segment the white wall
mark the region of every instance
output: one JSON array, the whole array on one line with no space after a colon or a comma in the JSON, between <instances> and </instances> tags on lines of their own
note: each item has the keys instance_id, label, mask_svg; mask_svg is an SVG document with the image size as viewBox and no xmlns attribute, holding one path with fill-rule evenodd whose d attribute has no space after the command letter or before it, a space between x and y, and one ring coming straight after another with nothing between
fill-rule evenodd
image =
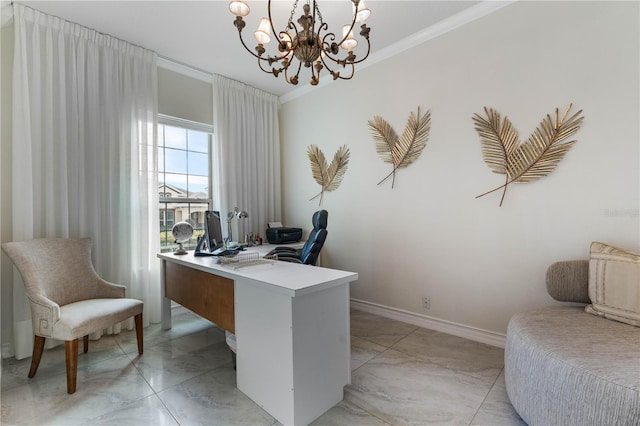
<instances>
[{"instance_id":1,"label":"white wall","mask_svg":"<svg viewBox=\"0 0 640 426\"><path fill-rule=\"evenodd\" d=\"M316 143L330 160L339 146L346 143L352 152L349 168L340 189L325 194L322 207L329 211L329 233L322 265L359 272L360 278L350 289L354 298L502 334L512 313L555 303L546 293L544 279L547 266L557 260L588 257L589 243L596 240L640 250L639 199L640 188L639 115L639 2L518 2L392 58L356 72L354 80L333 83L281 106L284 223L309 229L311 214L318 209L318 201L307 201L320 190L312 177L305 149ZM573 148L552 174L535 183L511 185L501 208L498 192L476 200L475 196L502 184L503 176L492 173L482 160L480 142L470 118L486 106L495 108L510 119L525 140L546 114L572 103L584 112L585 120ZM409 115L419 105L432 111L431 137L422 155L415 163L397 173L396 187L375 184L392 169L379 159L366 122L379 114L401 132ZM420 306L423 295L432 298L430 311ZM372 28L372 44L377 29Z\"/></svg>"},{"instance_id":2,"label":"white wall","mask_svg":"<svg viewBox=\"0 0 640 426\"><path fill-rule=\"evenodd\" d=\"M158 113L206 124L213 124L213 110L212 85L210 81L207 82L164 68L159 64L158 71Z\"/></svg>"}]
</instances>

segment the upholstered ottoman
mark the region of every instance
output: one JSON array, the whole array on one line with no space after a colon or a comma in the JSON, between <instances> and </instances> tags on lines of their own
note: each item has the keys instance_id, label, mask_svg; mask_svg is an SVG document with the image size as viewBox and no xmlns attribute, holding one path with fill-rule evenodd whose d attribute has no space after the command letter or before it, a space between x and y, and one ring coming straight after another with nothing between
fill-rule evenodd
<instances>
[{"instance_id":1,"label":"upholstered ottoman","mask_svg":"<svg viewBox=\"0 0 640 426\"><path fill-rule=\"evenodd\" d=\"M640 328L585 312L584 303L589 303L588 287L589 261L559 262L552 265L547 272L547 289L556 300L583 303L579 306L550 307L520 313L512 317L508 326L505 354L505 377L508 396L519 415L530 425L581 425L640 425Z\"/></svg>"}]
</instances>

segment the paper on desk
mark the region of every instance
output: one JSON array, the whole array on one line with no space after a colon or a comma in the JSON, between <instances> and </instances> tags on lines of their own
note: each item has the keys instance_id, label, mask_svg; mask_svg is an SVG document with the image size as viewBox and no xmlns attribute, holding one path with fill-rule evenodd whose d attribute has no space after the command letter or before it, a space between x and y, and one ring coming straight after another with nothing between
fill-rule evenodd
<instances>
[{"instance_id":1,"label":"paper on desk","mask_svg":"<svg viewBox=\"0 0 640 426\"><path fill-rule=\"evenodd\" d=\"M268 222L268 227L271 228L276 228L283 227L282 223L280 222Z\"/></svg>"}]
</instances>

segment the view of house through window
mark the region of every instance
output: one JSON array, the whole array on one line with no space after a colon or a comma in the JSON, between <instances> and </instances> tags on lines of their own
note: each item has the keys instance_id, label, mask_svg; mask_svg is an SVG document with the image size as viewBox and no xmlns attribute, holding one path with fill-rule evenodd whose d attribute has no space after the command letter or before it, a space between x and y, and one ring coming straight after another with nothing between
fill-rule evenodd
<instances>
[{"instance_id":1,"label":"view of house through window","mask_svg":"<svg viewBox=\"0 0 640 426\"><path fill-rule=\"evenodd\" d=\"M161 252L172 251L177 247L171 232L173 224L184 221L189 222L194 227L194 237L187 243L182 244L187 249L194 248L198 236L204 233L204 212L211 209L212 198L211 191L211 131L207 125L161 116L158 125L158 163L160 240Z\"/></svg>"}]
</instances>

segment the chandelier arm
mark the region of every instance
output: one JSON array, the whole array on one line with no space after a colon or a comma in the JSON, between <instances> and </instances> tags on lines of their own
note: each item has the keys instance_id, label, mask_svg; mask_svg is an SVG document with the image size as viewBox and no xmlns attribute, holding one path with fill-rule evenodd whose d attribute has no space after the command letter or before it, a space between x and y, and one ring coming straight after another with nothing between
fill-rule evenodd
<instances>
[{"instance_id":1,"label":"chandelier arm","mask_svg":"<svg viewBox=\"0 0 640 426\"><path fill-rule=\"evenodd\" d=\"M294 76L295 78L295 83L289 78L288 74L288 70L289 66L285 67L284 70L285 80L292 84L297 84L298 76L301 69L302 64L299 60L298 62L298 68ZM290 61L289 64L290 66Z\"/></svg>"},{"instance_id":2,"label":"chandelier arm","mask_svg":"<svg viewBox=\"0 0 640 426\"><path fill-rule=\"evenodd\" d=\"M269 57L266 57L262 56L255 53L251 51L251 50L246 44L241 34L241 31L239 31L239 37L242 44L247 51L253 56L261 61L272 62L278 62L287 57L287 56L292 50L293 49L286 50L288 51L280 56Z\"/></svg>"},{"instance_id":3,"label":"chandelier arm","mask_svg":"<svg viewBox=\"0 0 640 426\"><path fill-rule=\"evenodd\" d=\"M293 22L289 22L289 23L288 27L294 31L295 32L292 38L290 33L289 35L291 39L291 47L288 51L294 51L297 44L296 40L298 39L299 32L297 27Z\"/></svg>"},{"instance_id":4,"label":"chandelier arm","mask_svg":"<svg viewBox=\"0 0 640 426\"><path fill-rule=\"evenodd\" d=\"M334 80L339 79L344 80L348 80L352 78L355 74L355 65L350 63L346 64L338 64L343 66L344 69L349 64L351 68L351 72L349 76L347 77L340 75L340 72L337 72L328 65L323 58L322 61L328 72L333 76ZM333 62L337 63L336 61Z\"/></svg>"},{"instance_id":5,"label":"chandelier arm","mask_svg":"<svg viewBox=\"0 0 640 426\"><path fill-rule=\"evenodd\" d=\"M346 59L340 59L336 57L332 57L330 54L325 51L326 55L325 56L332 61L340 65L352 64L353 65L360 63L366 60L368 57L370 53L370 42L368 38L366 38L367 44L367 51L365 55L365 56L360 59L346 62ZM323 59L323 63L326 65L326 64Z\"/></svg>"},{"instance_id":6,"label":"chandelier arm","mask_svg":"<svg viewBox=\"0 0 640 426\"><path fill-rule=\"evenodd\" d=\"M263 63L260 61L258 61L259 68L264 72L268 74L274 74L277 78L277 76L281 71L285 69L285 67L279 68L277 68L270 65L272 64L268 65L272 68L270 70L263 67ZM259 59L263 59L264 61L264 57Z\"/></svg>"},{"instance_id":7,"label":"chandelier arm","mask_svg":"<svg viewBox=\"0 0 640 426\"><path fill-rule=\"evenodd\" d=\"M319 65L320 69L316 68L321 61L317 61L319 62L311 67L311 71L312 75L310 79L310 84L314 86L318 84L320 79L320 72L323 66L321 64ZM317 75L316 73L317 70Z\"/></svg>"},{"instance_id":8,"label":"chandelier arm","mask_svg":"<svg viewBox=\"0 0 640 426\"><path fill-rule=\"evenodd\" d=\"M242 30L240 30L238 31L239 35L239 38L243 46L248 52L259 60L268 61L268 58L265 58L251 51L251 50L246 44L242 36Z\"/></svg>"},{"instance_id":9,"label":"chandelier arm","mask_svg":"<svg viewBox=\"0 0 640 426\"><path fill-rule=\"evenodd\" d=\"M365 56L358 60L349 62L350 64L354 64L354 65L362 62L368 58L370 51L370 44L368 40L367 41L368 46L367 48L367 52Z\"/></svg>"},{"instance_id":10,"label":"chandelier arm","mask_svg":"<svg viewBox=\"0 0 640 426\"><path fill-rule=\"evenodd\" d=\"M268 17L272 32L274 35L279 33L275 30L275 28L273 22L273 20L271 14L271 0L269 0L268 3ZM279 40L278 41L279 43Z\"/></svg>"},{"instance_id":11,"label":"chandelier arm","mask_svg":"<svg viewBox=\"0 0 640 426\"><path fill-rule=\"evenodd\" d=\"M296 36L298 36L299 32L297 27L292 21L289 25L289 28L294 30Z\"/></svg>"}]
</instances>

